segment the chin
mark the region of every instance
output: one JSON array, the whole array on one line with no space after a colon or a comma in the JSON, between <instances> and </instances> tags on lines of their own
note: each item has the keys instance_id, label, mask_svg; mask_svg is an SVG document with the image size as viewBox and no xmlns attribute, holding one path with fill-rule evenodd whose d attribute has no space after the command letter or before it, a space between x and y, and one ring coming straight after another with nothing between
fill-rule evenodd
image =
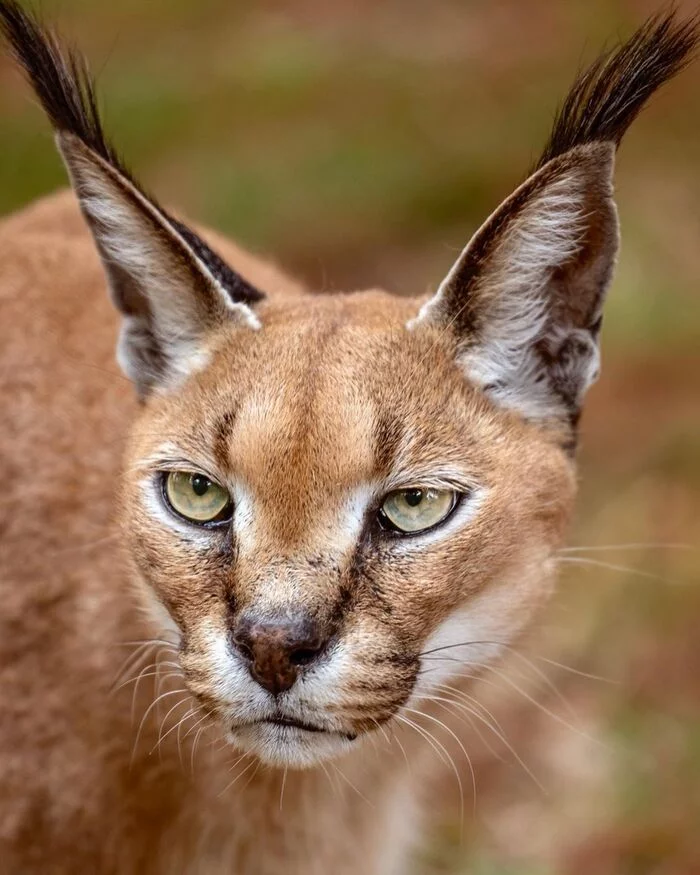
<instances>
[{"instance_id":1,"label":"chin","mask_svg":"<svg viewBox=\"0 0 700 875\"><path fill-rule=\"evenodd\" d=\"M322 762L343 756L358 746L359 742L356 736L338 732L326 731L314 731L294 726L280 725L272 723L258 723L232 729L227 736L230 743L242 751L253 755L267 765L279 768L306 769L311 768Z\"/></svg>"}]
</instances>

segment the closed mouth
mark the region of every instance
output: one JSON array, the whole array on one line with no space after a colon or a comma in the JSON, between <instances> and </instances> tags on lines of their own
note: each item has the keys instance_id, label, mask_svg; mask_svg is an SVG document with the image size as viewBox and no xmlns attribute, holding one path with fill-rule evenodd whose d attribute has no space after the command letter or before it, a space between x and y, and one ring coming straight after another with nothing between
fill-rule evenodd
<instances>
[{"instance_id":1,"label":"closed mouth","mask_svg":"<svg viewBox=\"0 0 700 875\"><path fill-rule=\"evenodd\" d=\"M294 728L310 732L320 733L325 731L323 728L287 717L273 717L260 722L273 725L280 727Z\"/></svg>"},{"instance_id":2,"label":"closed mouth","mask_svg":"<svg viewBox=\"0 0 700 875\"><path fill-rule=\"evenodd\" d=\"M242 729L253 726L274 726L280 729L294 729L317 734L338 735L345 738L349 741L354 741L357 737L357 733L328 729L286 716L274 716L249 723L232 727L234 731L237 729Z\"/></svg>"}]
</instances>

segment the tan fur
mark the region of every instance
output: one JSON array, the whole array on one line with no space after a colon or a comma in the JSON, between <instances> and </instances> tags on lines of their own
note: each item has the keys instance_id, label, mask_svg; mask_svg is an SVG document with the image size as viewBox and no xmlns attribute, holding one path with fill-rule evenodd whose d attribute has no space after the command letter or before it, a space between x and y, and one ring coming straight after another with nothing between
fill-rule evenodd
<instances>
[{"instance_id":1,"label":"tan fur","mask_svg":"<svg viewBox=\"0 0 700 875\"><path fill-rule=\"evenodd\" d=\"M613 149L649 95L688 61L697 42L697 24L659 15L581 76L564 102L540 168L497 210L470 242L432 301L401 299L379 290L316 297L222 238L207 235L226 261L143 192L105 137L86 64L13 0L0 0L0 27L48 114L91 236L71 194L48 198L0 224L0 390L6 422L0 441L0 703L0 867L9 873L188 875L396 875L404 871L420 814L420 789L462 724L452 708L439 707L510 645L548 594L575 493L573 453L583 394L598 372L601 311L617 248L617 218L612 196ZM217 525L187 522L166 500L171 472L208 476L232 513ZM421 500L447 490L450 514L417 534L391 532L381 510L397 489Z\"/></svg>"},{"instance_id":2,"label":"tan fur","mask_svg":"<svg viewBox=\"0 0 700 875\"><path fill-rule=\"evenodd\" d=\"M496 407L466 381L455 360L455 340L443 329L407 330L421 303L376 291L316 298L230 243L208 234L234 268L270 297L256 309L262 330L232 326L209 337L210 363L175 392L155 395L141 408L113 363L117 327L96 253L72 196L61 192L4 221L0 229L1 389L6 420L2 434L1 589L0 857L4 871L15 873L232 873L254 875L400 872L414 832L415 802L422 761L435 756L419 735L391 717L412 692L409 668L389 659L396 652L417 654L451 616L471 609L505 642L520 629L551 585L551 555L562 540L573 499L574 469L557 436ZM229 606L303 604L330 622L334 603L351 589L343 621L344 660L325 699L310 685L303 713L358 732L337 763L298 771L264 764L254 754L241 755L221 740L242 703L221 696L211 649L212 636L227 636ZM353 538L343 538L349 503L359 488L383 491L399 471L410 477L446 465L480 490L481 502L470 519L419 549L379 546L358 569ZM255 518L244 522L234 573L219 550L181 535L148 510L143 483L158 464L166 442L254 502ZM158 652L123 645L169 634L153 620L154 596L184 631L180 660L188 692L167 697L147 714L135 746L138 724L154 699L153 677L144 676L135 695L135 726L131 720L133 682L112 693L112 683L138 677ZM176 652L166 647L161 658L173 664L158 693L182 689ZM150 752L191 706L194 714ZM205 731L192 752L197 722L206 712ZM396 422L409 425L400 442L392 436ZM119 523L113 521L116 492L121 493ZM409 774L397 738L414 765ZM414 694L410 707L428 709Z\"/></svg>"}]
</instances>

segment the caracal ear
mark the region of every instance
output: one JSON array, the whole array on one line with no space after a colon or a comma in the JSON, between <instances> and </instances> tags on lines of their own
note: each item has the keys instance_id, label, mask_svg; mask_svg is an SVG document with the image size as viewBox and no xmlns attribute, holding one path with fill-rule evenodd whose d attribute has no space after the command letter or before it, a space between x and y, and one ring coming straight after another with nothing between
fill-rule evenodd
<instances>
[{"instance_id":1,"label":"caracal ear","mask_svg":"<svg viewBox=\"0 0 700 875\"><path fill-rule=\"evenodd\" d=\"M0 1L0 24L55 129L57 144L66 164L81 207L102 258L114 303L124 318L116 357L142 397L154 389L169 390L206 362L206 335L229 319L253 328L260 327L251 305L265 297L231 269L190 229L174 219L138 186L104 136L93 87L84 59L61 45L56 37L14 2Z\"/></svg>"},{"instance_id":2,"label":"caracal ear","mask_svg":"<svg viewBox=\"0 0 700 875\"><path fill-rule=\"evenodd\" d=\"M459 361L468 378L490 395L497 403L515 409L530 419L560 418L578 410L583 394L598 372L598 340L604 296L610 280L618 245L618 223L612 196L613 144L603 143L580 147L546 164L526 181L493 214L471 240L431 301L422 309L416 324L431 323L447 327L458 336Z\"/></svg>"},{"instance_id":3,"label":"caracal ear","mask_svg":"<svg viewBox=\"0 0 700 875\"><path fill-rule=\"evenodd\" d=\"M599 371L598 342L605 294L612 276L618 245L618 226L612 186L615 147L650 95L689 61L698 42L698 21L677 22L672 12L653 17L624 44L604 54L579 76L561 107L537 170L502 204L470 241L434 296L409 325L414 331L430 325L455 334L458 360L468 377L497 403L515 410L530 420L564 425L565 445L573 446L583 395Z\"/></svg>"}]
</instances>

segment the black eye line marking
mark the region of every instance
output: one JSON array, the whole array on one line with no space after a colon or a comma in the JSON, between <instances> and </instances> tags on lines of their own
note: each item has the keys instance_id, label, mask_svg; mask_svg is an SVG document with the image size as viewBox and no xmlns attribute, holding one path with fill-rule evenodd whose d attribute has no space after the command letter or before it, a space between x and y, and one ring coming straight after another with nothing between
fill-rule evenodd
<instances>
[{"instance_id":1,"label":"black eye line marking","mask_svg":"<svg viewBox=\"0 0 700 875\"><path fill-rule=\"evenodd\" d=\"M189 518L180 513L172 504L167 494L167 479L170 474L176 473L172 470L162 470L158 472L159 488L162 501L169 512L179 520L197 528L214 529L223 529L228 527L233 517L233 502L230 495L227 503L217 516L210 520L200 521ZM199 474L215 485L220 485L206 474L194 471L186 473Z\"/></svg>"},{"instance_id":2,"label":"black eye line marking","mask_svg":"<svg viewBox=\"0 0 700 875\"><path fill-rule=\"evenodd\" d=\"M454 489L453 494L453 502L449 510L443 518L431 526L415 531L404 531L393 524L383 511L383 505L389 493L385 494L376 508L372 512L373 517L376 521L381 532L386 537L393 538L415 538L437 529L447 523L464 500L471 496L471 492ZM408 487L407 489L418 489L422 487ZM406 491L399 489L390 492Z\"/></svg>"}]
</instances>

